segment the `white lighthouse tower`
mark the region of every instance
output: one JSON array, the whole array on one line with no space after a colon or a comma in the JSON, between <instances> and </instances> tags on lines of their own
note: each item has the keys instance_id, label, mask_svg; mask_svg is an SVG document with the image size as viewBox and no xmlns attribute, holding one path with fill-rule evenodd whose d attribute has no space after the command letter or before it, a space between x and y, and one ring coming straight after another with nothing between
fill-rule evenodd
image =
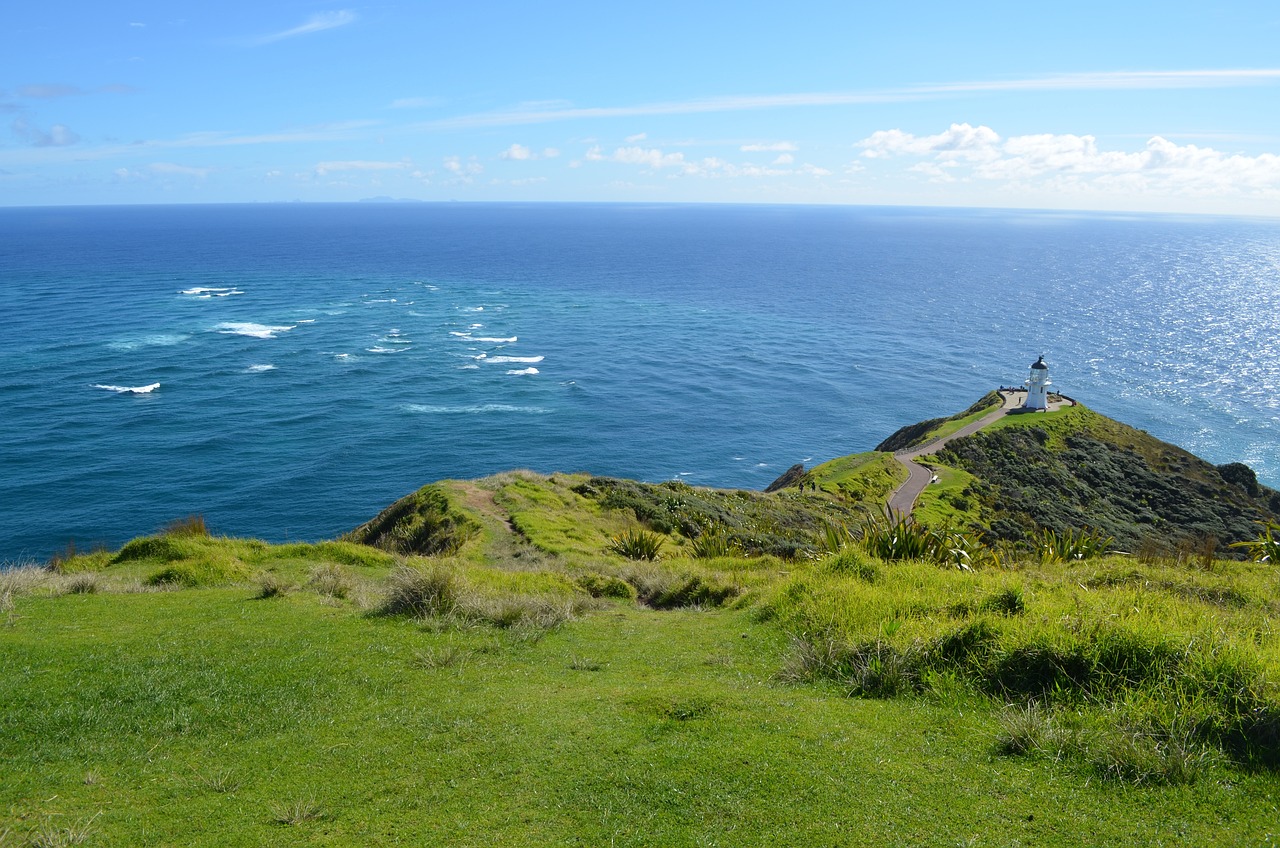
<instances>
[{"instance_id":1,"label":"white lighthouse tower","mask_svg":"<svg viewBox=\"0 0 1280 848\"><path fill-rule=\"evenodd\" d=\"M1048 368L1042 355L1030 367L1030 376L1024 384L1027 388L1027 394L1023 407L1030 410L1048 410L1048 387L1051 383Z\"/></svg>"}]
</instances>

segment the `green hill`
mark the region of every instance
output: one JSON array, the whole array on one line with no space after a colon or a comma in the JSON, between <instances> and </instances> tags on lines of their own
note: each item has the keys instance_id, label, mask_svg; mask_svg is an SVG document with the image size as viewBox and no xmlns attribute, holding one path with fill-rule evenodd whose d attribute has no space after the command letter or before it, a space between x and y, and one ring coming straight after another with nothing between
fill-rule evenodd
<instances>
[{"instance_id":1,"label":"green hill","mask_svg":"<svg viewBox=\"0 0 1280 848\"><path fill-rule=\"evenodd\" d=\"M1277 498L1238 466L1218 468L1079 406L1057 413L1013 416L932 458L939 480L921 499L919 523L896 523L877 511L906 473L886 450L850 455L799 472L775 494L519 470L472 481L440 480L404 497L338 541L286 545L219 537L191 518L121 547L0 571L0 847L68 845L445 845L1266 844L1280 806L1280 610L1274 561L1226 560L1228 539L1256 539ZM1126 556L1080 542L1085 524L1117 537L1134 525L1146 533ZM963 414L915 428L905 442L928 441L983 413L985 400Z\"/></svg>"}]
</instances>

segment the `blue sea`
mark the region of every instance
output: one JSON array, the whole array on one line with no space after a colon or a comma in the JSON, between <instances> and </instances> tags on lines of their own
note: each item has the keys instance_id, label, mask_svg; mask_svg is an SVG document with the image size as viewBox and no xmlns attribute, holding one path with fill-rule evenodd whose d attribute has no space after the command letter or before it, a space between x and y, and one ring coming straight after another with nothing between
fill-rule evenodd
<instances>
[{"instance_id":1,"label":"blue sea","mask_svg":"<svg viewBox=\"0 0 1280 848\"><path fill-rule=\"evenodd\" d=\"M1044 354L1055 387L1091 406L1218 463L1244 461L1270 486L1280 485L1280 220L871 207L536 204L278 205L0 209L0 563L43 558L68 546L118 545L183 516L200 513L215 533L279 541L330 538L364 522L397 497L438 478L473 478L512 468L591 473L723 487L762 488L788 467L869 449L901 425L961 410L994 386L1022 383L1035 357Z\"/></svg>"}]
</instances>

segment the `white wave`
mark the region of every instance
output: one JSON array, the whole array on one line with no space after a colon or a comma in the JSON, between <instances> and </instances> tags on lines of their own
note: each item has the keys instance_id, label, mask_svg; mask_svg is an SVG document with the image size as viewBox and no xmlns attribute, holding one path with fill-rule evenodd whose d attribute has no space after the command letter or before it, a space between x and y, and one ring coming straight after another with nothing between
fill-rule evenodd
<instances>
[{"instance_id":1,"label":"white wave","mask_svg":"<svg viewBox=\"0 0 1280 848\"><path fill-rule=\"evenodd\" d=\"M487 357L486 361L492 363L501 363L530 364L542 362L545 357L541 355L524 357L514 356L501 356ZM483 357L475 357L478 359Z\"/></svg>"},{"instance_id":2,"label":"white wave","mask_svg":"<svg viewBox=\"0 0 1280 848\"><path fill-rule=\"evenodd\" d=\"M109 349L121 351L132 351L141 347L158 346L171 346L179 344L187 340L190 336L183 334L156 334L137 338L114 341L108 344Z\"/></svg>"},{"instance_id":3,"label":"white wave","mask_svg":"<svg viewBox=\"0 0 1280 848\"><path fill-rule=\"evenodd\" d=\"M370 348L366 348L367 352L383 354L388 353L399 353L399 352L411 349L411 347L402 346L400 347L388 347L377 346Z\"/></svg>"},{"instance_id":4,"label":"white wave","mask_svg":"<svg viewBox=\"0 0 1280 848\"><path fill-rule=\"evenodd\" d=\"M274 364L252 364L247 367L246 371L254 373L264 372L277 369Z\"/></svg>"},{"instance_id":5,"label":"white wave","mask_svg":"<svg viewBox=\"0 0 1280 848\"><path fill-rule=\"evenodd\" d=\"M499 404L492 404L461 406L443 406L419 404L404 404L401 408L409 412L431 414L477 414L500 413L547 414L553 410L541 407L527 407Z\"/></svg>"},{"instance_id":6,"label":"white wave","mask_svg":"<svg viewBox=\"0 0 1280 848\"><path fill-rule=\"evenodd\" d=\"M480 366L473 363L459 366L459 370L474 370L479 369Z\"/></svg>"},{"instance_id":7,"label":"white wave","mask_svg":"<svg viewBox=\"0 0 1280 848\"><path fill-rule=\"evenodd\" d=\"M148 394L161 386L159 382L147 385L134 387L127 387L110 385L94 384L93 388L101 389L117 393L140 394Z\"/></svg>"},{"instance_id":8,"label":"white wave","mask_svg":"<svg viewBox=\"0 0 1280 848\"><path fill-rule=\"evenodd\" d=\"M483 352L479 354L472 357L471 358L475 360L483 360L487 359L487 354Z\"/></svg>"},{"instance_id":9,"label":"white wave","mask_svg":"<svg viewBox=\"0 0 1280 848\"><path fill-rule=\"evenodd\" d=\"M469 325L468 329L473 330L482 329L485 325L481 323L474 323Z\"/></svg>"},{"instance_id":10,"label":"white wave","mask_svg":"<svg viewBox=\"0 0 1280 848\"><path fill-rule=\"evenodd\" d=\"M351 357L351 353L338 353L333 355L335 359L346 359Z\"/></svg>"},{"instance_id":11,"label":"white wave","mask_svg":"<svg viewBox=\"0 0 1280 848\"><path fill-rule=\"evenodd\" d=\"M485 306L479 306L477 307L463 308L462 311L476 313L485 311Z\"/></svg>"},{"instance_id":12,"label":"white wave","mask_svg":"<svg viewBox=\"0 0 1280 848\"><path fill-rule=\"evenodd\" d=\"M280 326L271 326L248 322L223 322L213 329L219 333L245 336L263 339L269 339L276 338L278 333L286 332L294 329L296 325Z\"/></svg>"},{"instance_id":13,"label":"white wave","mask_svg":"<svg viewBox=\"0 0 1280 848\"><path fill-rule=\"evenodd\" d=\"M505 374L514 376L525 375L536 375L540 373L538 369L533 367L517 370L508 370Z\"/></svg>"},{"instance_id":14,"label":"white wave","mask_svg":"<svg viewBox=\"0 0 1280 848\"><path fill-rule=\"evenodd\" d=\"M301 319L296 322L298 324L308 324L315 323L316 319Z\"/></svg>"},{"instance_id":15,"label":"white wave","mask_svg":"<svg viewBox=\"0 0 1280 848\"><path fill-rule=\"evenodd\" d=\"M222 296L227 296L233 294L244 294L244 292L232 287L194 287L187 289L181 290L180 294L191 296L201 297Z\"/></svg>"},{"instance_id":16,"label":"white wave","mask_svg":"<svg viewBox=\"0 0 1280 848\"><path fill-rule=\"evenodd\" d=\"M518 341L518 337L514 336L506 338L494 337L474 337L470 332L450 331L450 335L466 341L485 343L514 343Z\"/></svg>"}]
</instances>

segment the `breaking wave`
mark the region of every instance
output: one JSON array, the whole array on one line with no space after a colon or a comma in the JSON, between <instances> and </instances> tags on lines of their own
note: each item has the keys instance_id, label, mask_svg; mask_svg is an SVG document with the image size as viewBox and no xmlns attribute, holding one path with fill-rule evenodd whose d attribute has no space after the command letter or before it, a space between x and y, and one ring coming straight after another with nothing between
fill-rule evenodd
<instances>
[{"instance_id":1,"label":"breaking wave","mask_svg":"<svg viewBox=\"0 0 1280 848\"><path fill-rule=\"evenodd\" d=\"M147 385L134 387L128 387L98 384L94 384L93 388L100 389L122 394L148 394L161 387L159 382Z\"/></svg>"},{"instance_id":2,"label":"breaking wave","mask_svg":"<svg viewBox=\"0 0 1280 848\"><path fill-rule=\"evenodd\" d=\"M223 334L238 335L263 339L277 338L277 334L293 330L297 325L277 326L271 326L248 322L224 322L214 327L215 331Z\"/></svg>"}]
</instances>

